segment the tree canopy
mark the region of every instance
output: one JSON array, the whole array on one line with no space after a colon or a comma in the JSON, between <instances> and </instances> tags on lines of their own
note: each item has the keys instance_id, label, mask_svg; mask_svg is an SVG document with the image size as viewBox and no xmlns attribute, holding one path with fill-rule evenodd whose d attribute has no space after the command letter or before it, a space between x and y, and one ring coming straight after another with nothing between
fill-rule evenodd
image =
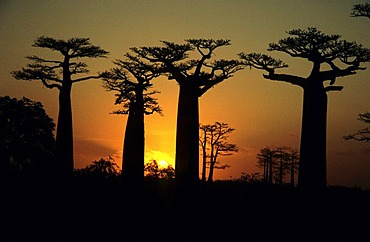
<instances>
[{"instance_id":1,"label":"tree canopy","mask_svg":"<svg viewBox=\"0 0 370 242\"><path fill-rule=\"evenodd\" d=\"M351 13L351 17L366 17L370 18L370 5L369 3L366 3L362 4L357 4L353 5L352 11Z\"/></svg>"},{"instance_id":2,"label":"tree canopy","mask_svg":"<svg viewBox=\"0 0 370 242\"><path fill-rule=\"evenodd\" d=\"M42 58L35 55L27 56L26 58L33 62L27 65L27 68L23 68L19 71L13 71L12 74L16 79L29 80L41 80L44 85L48 88L56 88L61 89L63 83L67 77L70 78L76 75L76 79L70 80L73 82L78 82L95 78L95 79L99 78L99 75L80 76L83 74L88 74L89 72L88 65L84 62L79 61L80 58L106 58L109 53L98 46L90 44L90 38L71 38L67 40L56 39L50 37L42 36L37 38L32 46L40 48L44 48L59 52L65 58L60 60ZM77 61L70 61L74 59Z\"/></svg>"},{"instance_id":3,"label":"tree canopy","mask_svg":"<svg viewBox=\"0 0 370 242\"><path fill-rule=\"evenodd\" d=\"M41 102L31 100L25 97L21 99L12 98L8 96L0 97L0 168L2 172L21 172L29 170L38 171L53 168L53 163L55 147L54 131L55 125L53 121L47 114Z\"/></svg>"}]
</instances>

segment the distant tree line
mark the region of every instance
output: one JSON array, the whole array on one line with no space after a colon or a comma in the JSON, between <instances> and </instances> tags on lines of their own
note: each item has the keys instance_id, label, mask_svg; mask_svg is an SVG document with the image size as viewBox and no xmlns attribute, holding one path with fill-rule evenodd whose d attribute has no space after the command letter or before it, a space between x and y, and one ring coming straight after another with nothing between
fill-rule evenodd
<instances>
[{"instance_id":1,"label":"distant tree line","mask_svg":"<svg viewBox=\"0 0 370 242\"><path fill-rule=\"evenodd\" d=\"M257 155L257 166L263 170L263 181L270 184L275 184L282 185L284 181L285 176L289 174L289 182L294 188L295 184L295 174L297 173L299 165L299 153L295 150L288 147L263 147Z\"/></svg>"}]
</instances>

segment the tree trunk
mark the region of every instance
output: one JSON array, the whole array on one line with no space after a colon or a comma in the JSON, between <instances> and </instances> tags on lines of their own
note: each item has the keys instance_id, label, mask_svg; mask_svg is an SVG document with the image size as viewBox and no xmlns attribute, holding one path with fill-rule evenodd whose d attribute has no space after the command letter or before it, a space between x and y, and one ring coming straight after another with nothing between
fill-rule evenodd
<instances>
[{"instance_id":1,"label":"tree trunk","mask_svg":"<svg viewBox=\"0 0 370 242\"><path fill-rule=\"evenodd\" d=\"M145 142L144 125L144 118L142 97L142 93L136 93L136 103L131 106L129 111L125 133L123 149L122 162L122 172L125 183L132 187L134 189L139 189L143 186L144 168Z\"/></svg>"},{"instance_id":2,"label":"tree trunk","mask_svg":"<svg viewBox=\"0 0 370 242\"><path fill-rule=\"evenodd\" d=\"M283 182L283 153L281 149L280 153L281 157L280 156L280 161L279 174L280 172L279 177L279 185L281 186Z\"/></svg>"},{"instance_id":3,"label":"tree trunk","mask_svg":"<svg viewBox=\"0 0 370 242\"><path fill-rule=\"evenodd\" d=\"M206 181L206 166L207 162L206 164L207 156L206 150L207 138L207 134L205 130L204 132L204 138L202 146L202 150L203 154L202 159L202 177L201 179L203 183Z\"/></svg>"},{"instance_id":4,"label":"tree trunk","mask_svg":"<svg viewBox=\"0 0 370 242\"><path fill-rule=\"evenodd\" d=\"M269 176L268 180L269 184L272 184L273 182L273 154L271 154L273 153L269 154Z\"/></svg>"},{"instance_id":5,"label":"tree trunk","mask_svg":"<svg viewBox=\"0 0 370 242\"><path fill-rule=\"evenodd\" d=\"M303 112L301 136L300 157L299 173L298 180L298 186L303 189L310 190L321 190L325 188L327 184L326 175L326 134L327 112L327 96L322 83L316 83L312 80L308 80L308 84L304 88Z\"/></svg>"},{"instance_id":6,"label":"tree trunk","mask_svg":"<svg viewBox=\"0 0 370 242\"><path fill-rule=\"evenodd\" d=\"M294 164L295 160L293 152L292 153L291 160L291 164L290 177L290 181L291 187L294 187L295 186L295 182L294 177L295 169Z\"/></svg>"},{"instance_id":7,"label":"tree trunk","mask_svg":"<svg viewBox=\"0 0 370 242\"><path fill-rule=\"evenodd\" d=\"M72 82L65 82L60 90L59 95L59 106L58 121L56 133L56 161L58 172L62 176L72 176L74 167L73 141L72 115L71 98L71 94Z\"/></svg>"},{"instance_id":8,"label":"tree trunk","mask_svg":"<svg viewBox=\"0 0 370 242\"><path fill-rule=\"evenodd\" d=\"M178 106L177 123L175 169L176 174L175 175L176 182L180 188L188 188L190 189L195 188L199 180L199 148L198 144L199 136L199 121L198 88L196 84L189 82L191 83L180 84Z\"/></svg>"},{"instance_id":9,"label":"tree trunk","mask_svg":"<svg viewBox=\"0 0 370 242\"><path fill-rule=\"evenodd\" d=\"M208 178L208 182L211 183L213 182L213 178L214 170L215 162L213 161L210 162L209 173Z\"/></svg>"}]
</instances>

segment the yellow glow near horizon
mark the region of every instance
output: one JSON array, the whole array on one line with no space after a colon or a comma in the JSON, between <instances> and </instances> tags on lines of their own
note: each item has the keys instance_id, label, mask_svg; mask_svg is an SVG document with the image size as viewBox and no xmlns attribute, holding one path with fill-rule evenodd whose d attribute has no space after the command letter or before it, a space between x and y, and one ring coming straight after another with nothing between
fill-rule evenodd
<instances>
[{"instance_id":1,"label":"yellow glow near horizon","mask_svg":"<svg viewBox=\"0 0 370 242\"><path fill-rule=\"evenodd\" d=\"M168 153L157 150L151 150L145 153L145 163L151 162L152 160L156 160L160 168L165 168L169 166L170 164L173 168L175 165L174 157L173 157Z\"/></svg>"},{"instance_id":2,"label":"yellow glow near horizon","mask_svg":"<svg viewBox=\"0 0 370 242\"><path fill-rule=\"evenodd\" d=\"M160 160L159 162L158 160L158 164L159 168L167 168L169 166L168 162L164 160Z\"/></svg>"}]
</instances>

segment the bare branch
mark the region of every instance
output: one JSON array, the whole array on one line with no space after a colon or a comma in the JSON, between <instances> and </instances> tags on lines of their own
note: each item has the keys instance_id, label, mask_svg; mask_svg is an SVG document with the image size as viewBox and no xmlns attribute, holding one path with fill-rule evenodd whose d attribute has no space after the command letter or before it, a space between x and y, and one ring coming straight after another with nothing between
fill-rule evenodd
<instances>
[{"instance_id":1,"label":"bare branch","mask_svg":"<svg viewBox=\"0 0 370 242\"><path fill-rule=\"evenodd\" d=\"M49 60L38 57L34 55L30 56L26 56L27 59L34 61L37 63L52 63L61 64L64 62L55 60Z\"/></svg>"},{"instance_id":2,"label":"bare branch","mask_svg":"<svg viewBox=\"0 0 370 242\"><path fill-rule=\"evenodd\" d=\"M269 74L267 75L263 75L264 77L265 78L270 80L288 82L286 83L290 83L293 85L297 85L303 88L306 81L306 79L304 78L292 75L284 74Z\"/></svg>"},{"instance_id":3,"label":"bare branch","mask_svg":"<svg viewBox=\"0 0 370 242\"><path fill-rule=\"evenodd\" d=\"M237 72L238 71L243 69L243 66L241 62L236 60L225 60L221 59L221 60L214 61L213 63L209 64L203 64L206 66L212 68L212 70L210 74L203 73L200 77L200 80L198 85L199 87L199 91L198 95L199 97L203 95L204 93L217 84L233 76L233 74ZM220 74L215 74L216 72L220 72Z\"/></svg>"},{"instance_id":4,"label":"bare branch","mask_svg":"<svg viewBox=\"0 0 370 242\"><path fill-rule=\"evenodd\" d=\"M102 77L99 75L95 76L88 76L72 80L73 83L84 81L92 79L99 79Z\"/></svg>"},{"instance_id":5,"label":"bare branch","mask_svg":"<svg viewBox=\"0 0 370 242\"><path fill-rule=\"evenodd\" d=\"M370 142L370 127L366 127L366 128L358 130L356 133L343 136L344 139L347 140L354 140L364 142ZM370 123L370 112L366 112L364 113L360 113L358 116L358 120L359 120L365 123Z\"/></svg>"},{"instance_id":6,"label":"bare branch","mask_svg":"<svg viewBox=\"0 0 370 242\"><path fill-rule=\"evenodd\" d=\"M343 91L341 90L345 87L341 86L328 86L323 89L327 92L332 91Z\"/></svg>"},{"instance_id":7,"label":"bare branch","mask_svg":"<svg viewBox=\"0 0 370 242\"><path fill-rule=\"evenodd\" d=\"M277 69L284 68L288 67L288 65L280 60L279 59L275 59L267 55L258 53L251 53L247 54L243 53L240 53L239 56L242 60L242 61L245 66L249 66L250 68L254 67L253 68L265 70L270 73L274 73L274 70Z\"/></svg>"}]
</instances>

